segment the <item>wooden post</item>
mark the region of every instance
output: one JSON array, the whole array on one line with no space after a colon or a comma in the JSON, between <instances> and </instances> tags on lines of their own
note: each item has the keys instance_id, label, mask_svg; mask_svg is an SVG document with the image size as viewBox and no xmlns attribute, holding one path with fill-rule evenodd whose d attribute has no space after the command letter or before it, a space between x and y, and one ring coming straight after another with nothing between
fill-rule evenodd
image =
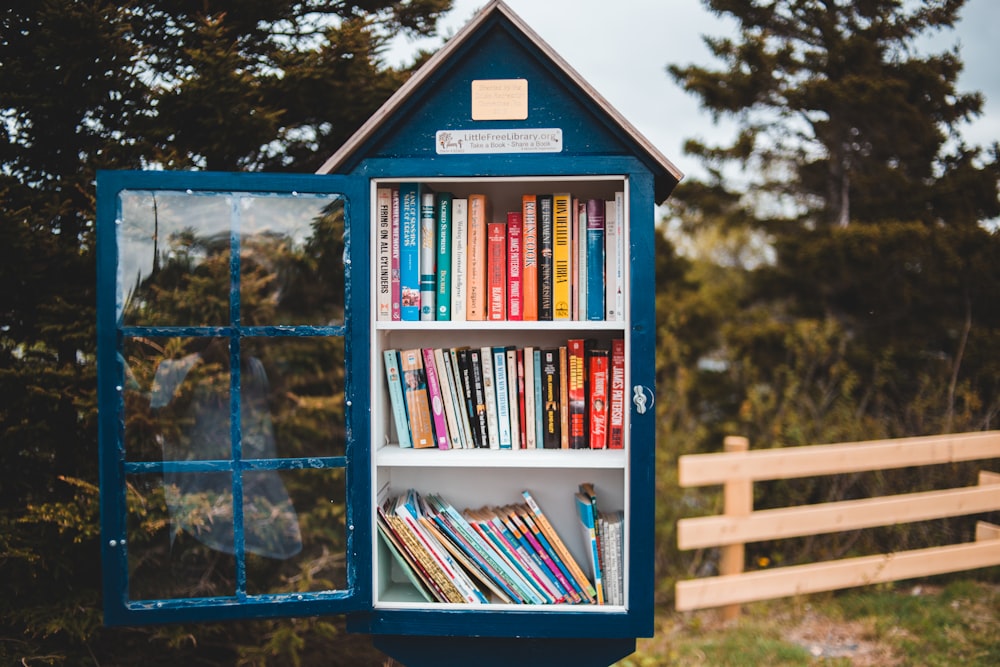
<instances>
[{"instance_id":1,"label":"wooden post","mask_svg":"<svg viewBox=\"0 0 1000 667\"><path fill-rule=\"evenodd\" d=\"M725 481L723 490L724 498L724 515L732 517L741 517L748 516L752 511L753 498L752 493L752 481L748 479L737 479ZM721 547L720 575L730 575L741 574L744 570L745 554L745 545L741 543ZM749 442L747 438L740 436L727 436L724 441L724 452L748 452ZM722 607L722 619L727 622L734 621L739 617L741 609L740 604L733 604Z\"/></svg>"}]
</instances>

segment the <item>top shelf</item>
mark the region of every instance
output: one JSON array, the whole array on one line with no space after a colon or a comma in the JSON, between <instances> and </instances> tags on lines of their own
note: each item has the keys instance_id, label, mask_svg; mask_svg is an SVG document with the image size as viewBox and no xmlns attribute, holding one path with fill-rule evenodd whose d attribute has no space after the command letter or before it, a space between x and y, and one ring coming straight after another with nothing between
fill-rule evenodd
<instances>
[{"instance_id":1,"label":"top shelf","mask_svg":"<svg viewBox=\"0 0 1000 667\"><path fill-rule=\"evenodd\" d=\"M544 331L597 331L601 330L614 331L622 331L626 325L625 321L587 320L523 321L500 320L488 321L374 321L375 330L434 331L481 331L485 330L496 331L529 331L533 330Z\"/></svg>"}]
</instances>

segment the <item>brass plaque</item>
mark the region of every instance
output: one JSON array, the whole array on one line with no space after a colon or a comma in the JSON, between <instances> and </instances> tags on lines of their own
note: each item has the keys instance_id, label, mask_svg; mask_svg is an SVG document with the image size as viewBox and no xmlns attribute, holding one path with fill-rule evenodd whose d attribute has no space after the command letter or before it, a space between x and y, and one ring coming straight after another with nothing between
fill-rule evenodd
<instances>
[{"instance_id":1,"label":"brass plaque","mask_svg":"<svg viewBox=\"0 0 1000 667\"><path fill-rule=\"evenodd\" d=\"M471 111L473 120L526 120L528 116L528 83L526 79L499 79L495 80L472 80Z\"/></svg>"}]
</instances>

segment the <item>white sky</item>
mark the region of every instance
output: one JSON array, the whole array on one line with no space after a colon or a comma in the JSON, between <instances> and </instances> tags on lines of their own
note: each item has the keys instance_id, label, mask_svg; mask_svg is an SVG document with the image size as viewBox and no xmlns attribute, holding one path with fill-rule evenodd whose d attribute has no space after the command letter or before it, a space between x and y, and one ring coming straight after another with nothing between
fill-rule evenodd
<instances>
[{"instance_id":1,"label":"white sky","mask_svg":"<svg viewBox=\"0 0 1000 667\"><path fill-rule=\"evenodd\" d=\"M717 68L722 64L711 56L702 41L702 35L723 36L736 25L711 13L697 0L506 0L506 4L685 174L700 174L700 164L682 153L683 143L690 138L699 138L710 144L727 143L732 135L732 125L713 126L710 115L698 108L697 99L684 93L666 72L666 65L698 63ZM959 80L959 92L981 91L986 97L983 114L977 121L962 130L968 144L986 146L1000 139L1000 71L997 67L996 41L1000 32L1000 3L995 0L968 0L956 29L935 35L928 41L935 53L959 45L965 68ZM485 0L455 0L453 11L441 22L440 33L447 36L457 31L485 4ZM400 39L386 57L392 65L408 60L418 47L433 49L442 43L442 39L414 42Z\"/></svg>"}]
</instances>

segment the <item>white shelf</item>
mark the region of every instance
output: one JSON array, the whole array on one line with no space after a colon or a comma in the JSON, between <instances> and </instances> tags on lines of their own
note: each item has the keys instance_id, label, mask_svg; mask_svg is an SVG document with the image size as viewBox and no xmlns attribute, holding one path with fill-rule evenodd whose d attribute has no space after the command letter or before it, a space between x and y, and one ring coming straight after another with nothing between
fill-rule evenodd
<instances>
[{"instance_id":1,"label":"white shelf","mask_svg":"<svg viewBox=\"0 0 1000 667\"><path fill-rule=\"evenodd\" d=\"M396 446L386 446L379 449L376 456L376 465L380 467L491 468L543 468L566 469L624 469L627 459L625 450L571 450L555 449L497 450L485 448L444 450L400 448Z\"/></svg>"},{"instance_id":2,"label":"white shelf","mask_svg":"<svg viewBox=\"0 0 1000 667\"><path fill-rule=\"evenodd\" d=\"M542 321L506 321L375 321L374 326L375 330L392 331L417 331L430 334L434 332L489 331L582 331L586 332L607 331L623 331L626 325L625 321L596 321L574 320Z\"/></svg>"}]
</instances>

